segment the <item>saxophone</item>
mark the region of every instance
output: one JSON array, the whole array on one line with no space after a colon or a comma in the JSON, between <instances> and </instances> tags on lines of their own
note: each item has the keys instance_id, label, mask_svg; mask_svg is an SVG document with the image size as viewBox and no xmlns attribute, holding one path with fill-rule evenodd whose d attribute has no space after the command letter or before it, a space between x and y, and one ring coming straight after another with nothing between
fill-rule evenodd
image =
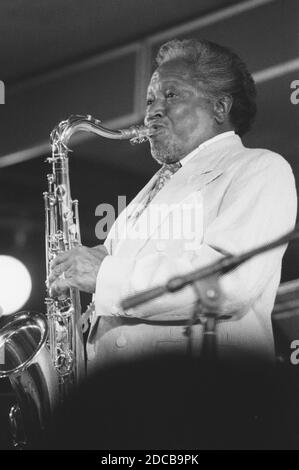
<instances>
[{"instance_id":1,"label":"saxophone","mask_svg":"<svg viewBox=\"0 0 299 470\"><path fill-rule=\"evenodd\" d=\"M47 291L45 301L47 311L46 315L33 312L21 312L0 318L0 353L6 359L0 362L0 377L9 377L12 387L16 394L17 404L11 408L9 417L14 446L18 448L24 448L34 440L41 430L45 430L50 421L56 407L64 402L70 391L85 378L85 364L84 345L81 318L80 294L78 289L71 288L62 296L53 296L46 280ZM78 201L71 198L68 158L69 150L68 146L71 136L79 131L89 132L109 139L130 140L132 144L144 142L149 136L149 129L144 126L132 126L126 129L112 130L103 127L99 121L91 116L72 115L66 120L59 123L51 133L52 156L46 160L52 165L52 172L47 175L48 188L44 194L45 212L45 234L46 270L47 280L51 270L51 264L56 255L81 245L78 205Z\"/></svg>"}]
</instances>

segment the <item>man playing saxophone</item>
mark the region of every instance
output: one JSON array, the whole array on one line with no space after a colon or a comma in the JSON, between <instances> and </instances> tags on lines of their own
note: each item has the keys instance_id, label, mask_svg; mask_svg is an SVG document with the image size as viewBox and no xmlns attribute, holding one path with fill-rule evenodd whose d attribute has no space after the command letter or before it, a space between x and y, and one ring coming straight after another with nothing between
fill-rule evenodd
<instances>
[{"instance_id":1,"label":"man playing saxophone","mask_svg":"<svg viewBox=\"0 0 299 470\"><path fill-rule=\"evenodd\" d=\"M149 129L149 139L152 156L162 166L116 221L103 245L92 248L78 247L57 256L53 263L49 280L54 291L61 292L67 285L94 294L95 306L87 347L89 364L104 365L114 361L133 360L143 355L169 351L185 352L187 345L185 326L192 313L196 299L193 289L189 287L178 293L165 296L126 313L119 308L120 300L128 295L166 282L169 278L209 264L228 254L238 254L271 241L292 229L295 223L297 203L294 179L290 166L280 155L265 149L247 149L240 139L249 129L254 119L256 111L254 82L245 65L235 53L211 42L192 40L172 40L161 46L156 59L157 66L148 85L145 124ZM256 356L273 360L274 354L271 320L270 316L280 279L282 259L286 246L253 259L220 279L223 298L220 310L224 317L219 323L217 331L219 355L231 357ZM203 336L203 326L199 320L193 327L194 352L200 354ZM181 231L173 230L192 213L192 227L181 227ZM157 217L152 215L162 206L164 215Z\"/></svg>"}]
</instances>

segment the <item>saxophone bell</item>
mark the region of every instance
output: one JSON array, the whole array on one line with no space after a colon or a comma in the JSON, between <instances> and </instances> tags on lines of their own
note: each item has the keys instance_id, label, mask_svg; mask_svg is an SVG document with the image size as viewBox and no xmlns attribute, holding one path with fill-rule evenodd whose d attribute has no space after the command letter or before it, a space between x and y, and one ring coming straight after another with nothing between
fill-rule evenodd
<instances>
[{"instance_id":1,"label":"saxophone bell","mask_svg":"<svg viewBox=\"0 0 299 470\"><path fill-rule=\"evenodd\" d=\"M58 379L46 343L48 332L48 326L45 316L39 313L25 311L10 315L0 317L0 350L1 354L0 369L0 378L8 377L16 395L17 403L10 409L9 420L10 428L13 439L13 445L17 448L23 448L37 439L39 432L45 430L57 405L58 389Z\"/></svg>"}]
</instances>

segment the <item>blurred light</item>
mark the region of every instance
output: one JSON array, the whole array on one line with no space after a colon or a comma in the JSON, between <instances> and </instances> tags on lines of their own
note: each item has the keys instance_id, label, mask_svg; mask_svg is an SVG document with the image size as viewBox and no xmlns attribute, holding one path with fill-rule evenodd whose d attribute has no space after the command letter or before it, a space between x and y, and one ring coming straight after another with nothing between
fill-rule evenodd
<instances>
[{"instance_id":1,"label":"blurred light","mask_svg":"<svg viewBox=\"0 0 299 470\"><path fill-rule=\"evenodd\" d=\"M18 311L27 301L30 295L32 286L31 277L28 270L22 262L12 256L0 255L0 311L3 310L2 314L6 315Z\"/></svg>"}]
</instances>

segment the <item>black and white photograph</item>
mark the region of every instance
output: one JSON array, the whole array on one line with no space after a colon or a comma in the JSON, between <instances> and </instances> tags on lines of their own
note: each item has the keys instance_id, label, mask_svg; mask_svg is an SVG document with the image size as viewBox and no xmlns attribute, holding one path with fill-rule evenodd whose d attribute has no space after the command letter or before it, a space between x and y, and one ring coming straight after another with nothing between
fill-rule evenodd
<instances>
[{"instance_id":1,"label":"black and white photograph","mask_svg":"<svg viewBox=\"0 0 299 470\"><path fill-rule=\"evenodd\" d=\"M299 0L0 0L0 450L25 455L23 451L98 451L97 463L136 466L143 464L199 464L198 457L206 451L256 451L299 450L299 225L297 219L299 159Z\"/></svg>"}]
</instances>

